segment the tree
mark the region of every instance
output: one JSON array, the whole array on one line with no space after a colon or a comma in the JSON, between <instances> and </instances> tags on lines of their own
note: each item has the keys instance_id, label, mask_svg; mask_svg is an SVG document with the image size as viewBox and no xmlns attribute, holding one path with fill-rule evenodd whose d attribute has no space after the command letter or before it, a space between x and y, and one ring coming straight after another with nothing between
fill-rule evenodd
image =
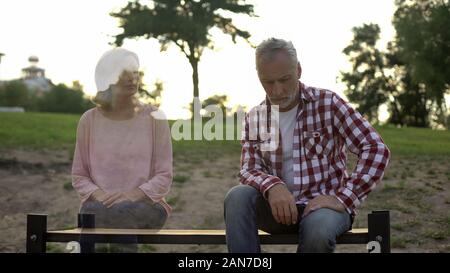
<instances>
[{"instance_id":1,"label":"tree","mask_svg":"<svg viewBox=\"0 0 450 273\"><path fill-rule=\"evenodd\" d=\"M379 39L380 29L378 25L374 24L365 24L360 27L355 27L352 29L354 36L349 46L347 46L342 52L347 55L352 64L352 68L350 72L341 72L341 81L345 83L347 88L344 92L350 101L358 104L357 110L367 117L367 119L373 122L378 122L378 108L389 99L389 93L385 91L390 88L388 86L389 79L386 72L387 68L387 60L384 53L376 48L376 44Z\"/></svg>"},{"instance_id":2,"label":"tree","mask_svg":"<svg viewBox=\"0 0 450 273\"><path fill-rule=\"evenodd\" d=\"M398 53L399 59L408 64L410 71L412 81L417 84L424 84L429 97L436 105L440 109L445 108L445 93L450 94L450 30L450 6L448 1L435 0L421 1L414 1L396 0L397 9L394 15L393 22L397 34L395 40L398 47Z\"/></svg>"},{"instance_id":3,"label":"tree","mask_svg":"<svg viewBox=\"0 0 450 273\"><path fill-rule=\"evenodd\" d=\"M245 0L153 0L147 5L142 5L138 0L130 2L118 12L112 12L111 16L119 19L120 26L124 32L115 36L115 44L120 46L126 38L136 38L140 37L151 38L157 38L161 46L161 51L166 50L170 44L176 45L187 58L192 68L193 94L193 101L199 103L199 86L198 65L205 48L213 48L213 43L209 30L214 27L221 29L224 33L230 35L234 43L236 43L236 38L240 37L247 41L250 36L248 32L240 29L234 25L232 19L224 16L223 12L230 12L236 14L246 14L254 17L253 5L245 4ZM196 116L200 113L194 113Z\"/></svg>"},{"instance_id":4,"label":"tree","mask_svg":"<svg viewBox=\"0 0 450 273\"><path fill-rule=\"evenodd\" d=\"M388 60L388 65L392 70L393 75L391 78L391 92L389 108L391 115L389 119L390 123L401 125L405 125L419 127L428 127L430 110L428 106L428 95L422 84L413 83L411 75L410 67L399 58L398 47L395 42L388 42L388 52L386 56Z\"/></svg>"},{"instance_id":5,"label":"tree","mask_svg":"<svg viewBox=\"0 0 450 273\"><path fill-rule=\"evenodd\" d=\"M412 108L416 110L414 121L414 126L428 126L430 123L430 114L433 122L445 125L445 117L447 114L447 109L445 101L445 95L450 93L450 6L448 1L435 0L421 1L414 1L396 0L397 9L394 15L393 22L397 34L395 38L396 50L396 54L399 61L403 63L408 75L409 85L414 87L413 89L417 102L416 107ZM411 108L405 108L406 111L411 110ZM407 99L411 100L412 96Z\"/></svg>"},{"instance_id":6,"label":"tree","mask_svg":"<svg viewBox=\"0 0 450 273\"><path fill-rule=\"evenodd\" d=\"M387 52L383 52L375 47L379 39L380 27L375 24L365 24L362 26L353 28L354 37L350 45L346 47L343 51L349 58L352 65L351 71L347 72L341 72L341 81L345 83L347 88L344 92L351 102L358 104L357 110L367 117L369 121L374 122L378 121L377 117L379 107L383 104L387 104L390 114L389 123L421 127L425 127L429 126L428 116L430 111L427 107L428 97L422 84L413 83L409 68L399 57L399 48L395 42L388 43L388 48Z\"/></svg>"},{"instance_id":7,"label":"tree","mask_svg":"<svg viewBox=\"0 0 450 273\"><path fill-rule=\"evenodd\" d=\"M202 102L202 108L203 108L209 105L214 105L220 108L222 112L224 117L226 117L227 111L226 103L228 102L228 98L227 95L213 95Z\"/></svg>"},{"instance_id":8,"label":"tree","mask_svg":"<svg viewBox=\"0 0 450 273\"><path fill-rule=\"evenodd\" d=\"M391 115L389 122L396 124L423 127L438 124L446 125L447 110L445 103L445 95L450 93L450 54L450 31L448 27L450 23L450 7L447 1L431 0L427 1L403 0L396 0L397 9L393 19L393 23L396 30L396 38L388 44L387 52L380 52L376 47L380 30L378 26L371 24L353 28L354 38L351 43L343 50L352 63L352 70L348 72L341 72L341 81L347 85L345 92L351 101L359 104L358 109L370 119L374 119L380 104L387 103Z\"/></svg>"},{"instance_id":9,"label":"tree","mask_svg":"<svg viewBox=\"0 0 450 273\"><path fill-rule=\"evenodd\" d=\"M228 96L226 95L214 95L210 97L209 97L202 102L201 104L201 108L204 109L208 106L216 106L220 108L222 112L224 118L226 117L227 111L226 103L228 102ZM189 104L189 109L191 113L195 113L194 112L193 102ZM210 116L208 115L214 114L206 112L205 115Z\"/></svg>"},{"instance_id":10,"label":"tree","mask_svg":"<svg viewBox=\"0 0 450 273\"><path fill-rule=\"evenodd\" d=\"M161 103L161 100L162 94L164 90L164 82L158 79L153 83L153 87L154 87L152 91L148 91L146 85L142 82L143 76L143 72L140 72L141 76L140 77L140 82L139 86L138 95L139 99L143 101L151 104L157 107L159 107Z\"/></svg>"},{"instance_id":11,"label":"tree","mask_svg":"<svg viewBox=\"0 0 450 273\"><path fill-rule=\"evenodd\" d=\"M5 82L0 88L0 106L17 107L22 107L27 110L36 110L36 95L33 90L29 90L23 82L19 80L15 80L13 81Z\"/></svg>"},{"instance_id":12,"label":"tree","mask_svg":"<svg viewBox=\"0 0 450 273\"><path fill-rule=\"evenodd\" d=\"M84 92L78 88L83 88L75 83L74 82L74 86L70 88L63 84L58 85L53 87L50 91L45 93L40 99L39 107L40 111L47 112L74 113L82 113L88 109L94 106L90 101L84 98Z\"/></svg>"}]
</instances>

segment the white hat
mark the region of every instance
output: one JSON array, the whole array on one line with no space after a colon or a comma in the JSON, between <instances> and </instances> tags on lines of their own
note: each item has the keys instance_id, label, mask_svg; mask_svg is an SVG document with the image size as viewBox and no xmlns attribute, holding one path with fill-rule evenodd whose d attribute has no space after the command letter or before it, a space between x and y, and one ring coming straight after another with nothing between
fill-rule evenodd
<instances>
[{"instance_id":1,"label":"white hat","mask_svg":"<svg viewBox=\"0 0 450 273\"><path fill-rule=\"evenodd\" d=\"M125 49L121 48L115 48L104 53L99 60L96 66L95 71L95 79L98 92L102 91L106 91L112 85L117 83L121 74L124 70L131 71L137 71L139 68L139 61L138 57L135 53Z\"/></svg>"}]
</instances>

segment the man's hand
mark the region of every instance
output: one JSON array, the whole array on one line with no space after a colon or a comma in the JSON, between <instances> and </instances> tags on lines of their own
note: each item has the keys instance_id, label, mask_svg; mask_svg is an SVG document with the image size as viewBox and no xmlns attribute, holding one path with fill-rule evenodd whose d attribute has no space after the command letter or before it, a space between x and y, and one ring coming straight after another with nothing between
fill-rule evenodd
<instances>
[{"instance_id":1,"label":"man's hand","mask_svg":"<svg viewBox=\"0 0 450 273\"><path fill-rule=\"evenodd\" d=\"M339 212L344 212L345 208L343 204L334 196L328 195L320 195L309 201L309 202L304 211L302 217L306 216L312 212L321 208L327 208L332 209Z\"/></svg>"},{"instance_id":2,"label":"man's hand","mask_svg":"<svg viewBox=\"0 0 450 273\"><path fill-rule=\"evenodd\" d=\"M296 224L298 217L298 212L293 195L291 193L286 187L285 185L281 184L277 184L268 190L268 201L271 207L273 216L277 222L287 225Z\"/></svg>"}]
</instances>

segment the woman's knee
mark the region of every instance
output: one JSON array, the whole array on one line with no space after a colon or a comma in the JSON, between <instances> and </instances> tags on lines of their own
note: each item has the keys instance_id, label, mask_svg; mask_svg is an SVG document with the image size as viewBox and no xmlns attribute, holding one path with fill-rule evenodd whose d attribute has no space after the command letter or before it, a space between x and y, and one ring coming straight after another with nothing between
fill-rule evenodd
<instances>
[{"instance_id":1,"label":"woman's knee","mask_svg":"<svg viewBox=\"0 0 450 273\"><path fill-rule=\"evenodd\" d=\"M167 211L161 204L157 203L151 204L144 202L136 202L136 208L134 218L138 223L139 228L155 229L159 229L163 227L168 217Z\"/></svg>"},{"instance_id":2,"label":"woman's knee","mask_svg":"<svg viewBox=\"0 0 450 273\"><path fill-rule=\"evenodd\" d=\"M87 200L89 201L85 201L81 206L80 213L86 213L84 214L92 213L94 214L106 209L106 206L102 203L99 201L95 201Z\"/></svg>"}]
</instances>

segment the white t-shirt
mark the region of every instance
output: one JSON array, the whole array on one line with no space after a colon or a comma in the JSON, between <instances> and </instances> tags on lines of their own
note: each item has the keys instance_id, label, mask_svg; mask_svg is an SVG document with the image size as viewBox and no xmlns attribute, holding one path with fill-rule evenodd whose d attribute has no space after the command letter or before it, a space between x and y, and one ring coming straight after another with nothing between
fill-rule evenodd
<instances>
[{"instance_id":1,"label":"white t-shirt","mask_svg":"<svg viewBox=\"0 0 450 273\"><path fill-rule=\"evenodd\" d=\"M287 112L279 112L279 123L281 135L282 143L283 158L282 169L282 174L283 182L285 182L288 187L294 183L293 158L293 146L294 130L297 120L297 113L298 105Z\"/></svg>"}]
</instances>

